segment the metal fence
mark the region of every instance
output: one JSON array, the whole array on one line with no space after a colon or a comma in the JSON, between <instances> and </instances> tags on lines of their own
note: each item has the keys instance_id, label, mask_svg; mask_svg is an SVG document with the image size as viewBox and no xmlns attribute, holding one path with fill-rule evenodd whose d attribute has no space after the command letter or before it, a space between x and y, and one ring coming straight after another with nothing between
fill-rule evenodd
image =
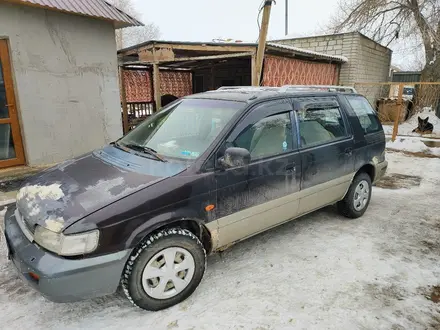
<instances>
[{"instance_id":1,"label":"metal fence","mask_svg":"<svg viewBox=\"0 0 440 330\"><path fill-rule=\"evenodd\" d=\"M154 114L155 105L151 102L131 102L127 104L128 120L128 129L129 131L133 129L143 121L150 116ZM124 111L121 107L121 113Z\"/></svg>"},{"instance_id":2,"label":"metal fence","mask_svg":"<svg viewBox=\"0 0 440 330\"><path fill-rule=\"evenodd\" d=\"M418 82L410 83L412 82L399 83L388 82L384 83L356 83L354 87L361 94L365 95L374 106L377 106L377 102L384 99L393 100L397 100L402 99L402 101L406 101L415 112L423 110L425 108L430 108L435 110L439 109L440 103L440 82Z\"/></svg>"}]
</instances>

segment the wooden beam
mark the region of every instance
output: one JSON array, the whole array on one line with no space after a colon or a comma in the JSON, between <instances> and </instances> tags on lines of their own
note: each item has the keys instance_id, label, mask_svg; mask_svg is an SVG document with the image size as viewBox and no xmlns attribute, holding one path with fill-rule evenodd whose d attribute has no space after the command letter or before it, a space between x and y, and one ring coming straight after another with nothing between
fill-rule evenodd
<instances>
[{"instance_id":1,"label":"wooden beam","mask_svg":"<svg viewBox=\"0 0 440 330\"><path fill-rule=\"evenodd\" d=\"M156 110L157 112L160 111L161 107L161 100L160 81L160 73L159 66L156 62L154 65L153 63L153 83L154 97L156 106Z\"/></svg>"},{"instance_id":2,"label":"wooden beam","mask_svg":"<svg viewBox=\"0 0 440 330\"><path fill-rule=\"evenodd\" d=\"M211 86L210 90L215 90L215 66L213 66L215 65L211 66Z\"/></svg>"},{"instance_id":3,"label":"wooden beam","mask_svg":"<svg viewBox=\"0 0 440 330\"><path fill-rule=\"evenodd\" d=\"M149 75L150 81L149 87L150 89L150 94L152 97L154 102L154 79L153 70L150 70L146 73ZM154 114L154 109L155 105L153 108L153 112Z\"/></svg>"},{"instance_id":4,"label":"wooden beam","mask_svg":"<svg viewBox=\"0 0 440 330\"><path fill-rule=\"evenodd\" d=\"M152 43L145 46L143 46L136 48L131 49L123 51L124 52L119 51L119 55L126 56L134 55L138 55L139 53L140 52L150 50L154 48L155 44Z\"/></svg>"},{"instance_id":5,"label":"wooden beam","mask_svg":"<svg viewBox=\"0 0 440 330\"><path fill-rule=\"evenodd\" d=\"M128 133L129 128L128 117L128 112L126 94L126 89L124 75L123 77L124 70L121 66L119 70L120 92L122 105L123 114L122 112L123 124L123 133L124 135Z\"/></svg>"},{"instance_id":6,"label":"wooden beam","mask_svg":"<svg viewBox=\"0 0 440 330\"><path fill-rule=\"evenodd\" d=\"M170 61L171 60L162 60L158 62L160 63L172 63L176 62L195 61L208 60L225 59L232 58L245 57L252 56L253 52L244 52L240 53L231 54L215 55L206 56L186 57L177 57Z\"/></svg>"},{"instance_id":7,"label":"wooden beam","mask_svg":"<svg viewBox=\"0 0 440 330\"><path fill-rule=\"evenodd\" d=\"M176 58L168 60L158 60L155 62L162 65L166 64L170 64L182 62L196 61L211 60L218 60L231 58L250 57L255 53L249 52L241 52L243 53L228 54L216 55L204 56L188 57L184 57ZM137 61L125 62L124 65L150 65L154 63L154 60L150 61Z\"/></svg>"},{"instance_id":8,"label":"wooden beam","mask_svg":"<svg viewBox=\"0 0 440 330\"><path fill-rule=\"evenodd\" d=\"M144 62L152 62L157 61L155 62L168 61L172 61L176 58L175 57L174 51L170 48L155 48L151 50L142 50L138 52L138 60Z\"/></svg>"},{"instance_id":9,"label":"wooden beam","mask_svg":"<svg viewBox=\"0 0 440 330\"><path fill-rule=\"evenodd\" d=\"M170 43L168 44L157 44L156 46L159 48L169 48L181 50L194 51L211 51L216 52L214 51L221 52L250 52L255 51L255 46L243 46L237 43L237 45L225 44L213 45L199 44L195 45L185 44L174 44Z\"/></svg>"},{"instance_id":10,"label":"wooden beam","mask_svg":"<svg viewBox=\"0 0 440 330\"><path fill-rule=\"evenodd\" d=\"M156 44L151 43L151 44L137 48L127 50L123 52L119 52L119 55L124 56L134 55L136 54L138 55L143 52L153 51L154 50L159 51L162 49L173 49L185 51L195 51L226 52L251 52L255 51L256 47L251 45L252 46L243 46L237 43L237 45L227 45L223 44L215 45L208 45L200 44L196 45L180 44L176 44L168 43L164 44L160 43Z\"/></svg>"},{"instance_id":11,"label":"wooden beam","mask_svg":"<svg viewBox=\"0 0 440 330\"><path fill-rule=\"evenodd\" d=\"M273 0L265 0L263 12L262 24L260 29L259 42L257 51L256 66L256 81L258 81L258 86L260 82L263 64L268 31L270 16L272 5Z\"/></svg>"}]
</instances>

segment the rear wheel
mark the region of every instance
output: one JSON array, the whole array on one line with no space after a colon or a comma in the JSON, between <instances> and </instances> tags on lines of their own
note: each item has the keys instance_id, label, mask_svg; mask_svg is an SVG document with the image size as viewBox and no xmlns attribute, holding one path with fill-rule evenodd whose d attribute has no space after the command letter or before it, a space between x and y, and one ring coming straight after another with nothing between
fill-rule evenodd
<instances>
[{"instance_id":1,"label":"rear wheel","mask_svg":"<svg viewBox=\"0 0 440 330\"><path fill-rule=\"evenodd\" d=\"M338 211L346 217L351 218L357 218L363 215L368 207L371 197L372 189L371 178L367 173L363 172L356 175L346 195L343 200L337 203Z\"/></svg>"},{"instance_id":2,"label":"rear wheel","mask_svg":"<svg viewBox=\"0 0 440 330\"><path fill-rule=\"evenodd\" d=\"M122 287L127 298L135 305L146 310L156 311L170 307L183 301L193 293L199 284L206 268L206 251L198 238L188 230L179 228L171 228L148 236L130 258L124 270L122 281Z\"/></svg>"}]
</instances>

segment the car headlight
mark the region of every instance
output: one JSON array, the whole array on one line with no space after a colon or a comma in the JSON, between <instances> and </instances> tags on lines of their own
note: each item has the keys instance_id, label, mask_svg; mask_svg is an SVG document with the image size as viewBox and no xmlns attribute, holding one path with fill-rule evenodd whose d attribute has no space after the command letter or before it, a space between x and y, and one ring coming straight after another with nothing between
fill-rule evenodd
<instances>
[{"instance_id":1,"label":"car headlight","mask_svg":"<svg viewBox=\"0 0 440 330\"><path fill-rule=\"evenodd\" d=\"M99 237L99 230L95 230L78 234L65 235L62 233L56 233L40 226L37 226L34 235L35 242L44 248L57 254L63 256L74 256L93 252L98 247Z\"/></svg>"}]
</instances>

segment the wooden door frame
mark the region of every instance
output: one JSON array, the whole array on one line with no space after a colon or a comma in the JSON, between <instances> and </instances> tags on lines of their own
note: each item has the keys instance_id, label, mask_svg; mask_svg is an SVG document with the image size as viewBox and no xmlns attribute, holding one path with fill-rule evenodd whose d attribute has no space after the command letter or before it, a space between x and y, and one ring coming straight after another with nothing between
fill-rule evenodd
<instances>
[{"instance_id":1,"label":"wooden door frame","mask_svg":"<svg viewBox=\"0 0 440 330\"><path fill-rule=\"evenodd\" d=\"M10 50L8 39L0 38L0 60L3 59L2 62L3 76L6 93L6 98L9 105L8 107L9 111L9 118L0 118L0 124L9 124L12 131L12 135L16 158L4 160L0 160L0 169L2 168L26 164L23 142L21 134L21 128L18 114L17 103L15 95L15 88L13 78L10 53L9 48Z\"/></svg>"}]
</instances>

